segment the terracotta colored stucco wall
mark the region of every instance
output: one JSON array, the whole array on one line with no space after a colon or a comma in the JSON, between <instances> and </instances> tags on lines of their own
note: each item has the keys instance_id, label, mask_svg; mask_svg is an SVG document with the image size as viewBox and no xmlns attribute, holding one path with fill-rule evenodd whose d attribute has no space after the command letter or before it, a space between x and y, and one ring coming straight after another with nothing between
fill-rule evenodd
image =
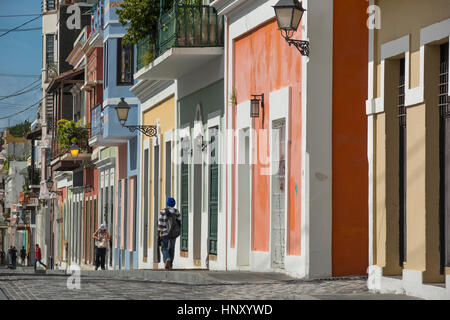
<instances>
[{"instance_id":1,"label":"terracotta colored stucco wall","mask_svg":"<svg viewBox=\"0 0 450 320\"><path fill-rule=\"evenodd\" d=\"M333 104L332 127L332 165L333 169L332 180L332 271L335 276L344 275L365 274L368 264L368 172L367 149L367 120L365 110L365 102L367 98L368 60L368 30L366 26L368 2L357 0L347 0L334 2L333 63Z\"/></svg>"},{"instance_id":2,"label":"terracotta colored stucco wall","mask_svg":"<svg viewBox=\"0 0 450 320\"><path fill-rule=\"evenodd\" d=\"M278 31L275 19L272 19L265 24L253 30L234 42L234 84L238 104L250 100L252 94L265 94L264 121L264 127L267 131L266 134L257 134L253 143L253 153L254 160L252 180L252 250L269 252L270 242L270 176L261 173L268 170L270 164L263 164L270 155L268 150L269 142L268 130L270 126L269 119L269 97L270 93L289 86L292 88L292 97L289 123L290 129L285 138L289 139L287 166L289 166L288 201L287 215L288 227L287 249L289 255L300 255L301 180L301 56L295 48L289 47ZM253 120L253 127L258 133L263 127L261 109L259 118ZM234 208L233 216L237 217L237 213ZM301 33L297 33L295 37L301 37Z\"/></svg>"}]
</instances>

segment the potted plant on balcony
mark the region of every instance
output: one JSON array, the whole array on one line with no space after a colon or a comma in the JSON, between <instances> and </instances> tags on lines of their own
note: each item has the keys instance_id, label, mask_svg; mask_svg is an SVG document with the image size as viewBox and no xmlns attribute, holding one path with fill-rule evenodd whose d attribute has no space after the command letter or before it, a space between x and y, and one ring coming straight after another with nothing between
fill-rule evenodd
<instances>
[{"instance_id":1,"label":"potted plant on balcony","mask_svg":"<svg viewBox=\"0 0 450 320\"><path fill-rule=\"evenodd\" d=\"M60 149L64 153L68 153L73 143L75 143L79 146L80 152L85 152L89 150L88 140L89 138L89 126L83 125L81 120L75 123L75 122L71 120L62 119L58 121L57 132L57 139Z\"/></svg>"}]
</instances>

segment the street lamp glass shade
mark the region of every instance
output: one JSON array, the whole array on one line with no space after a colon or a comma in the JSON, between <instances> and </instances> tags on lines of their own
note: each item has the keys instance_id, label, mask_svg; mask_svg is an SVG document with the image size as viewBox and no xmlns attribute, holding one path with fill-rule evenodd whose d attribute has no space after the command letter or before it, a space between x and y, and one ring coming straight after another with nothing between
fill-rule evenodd
<instances>
[{"instance_id":1,"label":"street lamp glass shade","mask_svg":"<svg viewBox=\"0 0 450 320\"><path fill-rule=\"evenodd\" d=\"M259 117L260 101L259 99L255 98L254 97L251 101L250 112L250 117L253 118L257 118Z\"/></svg>"},{"instance_id":2,"label":"street lamp glass shade","mask_svg":"<svg viewBox=\"0 0 450 320\"><path fill-rule=\"evenodd\" d=\"M70 152L73 158L77 158L80 150L79 146L75 143L73 143L70 149Z\"/></svg>"},{"instance_id":3,"label":"street lamp glass shade","mask_svg":"<svg viewBox=\"0 0 450 320\"><path fill-rule=\"evenodd\" d=\"M46 185L49 192L50 190L51 192L53 184L53 180L50 178L49 177L46 181Z\"/></svg>"},{"instance_id":4,"label":"street lamp glass shade","mask_svg":"<svg viewBox=\"0 0 450 320\"><path fill-rule=\"evenodd\" d=\"M115 109L116 109L118 119L122 126L124 126L127 120L129 111L130 110L130 106L125 102L124 98L121 98L121 100L118 105Z\"/></svg>"},{"instance_id":5,"label":"street lamp glass shade","mask_svg":"<svg viewBox=\"0 0 450 320\"><path fill-rule=\"evenodd\" d=\"M296 32L300 23L305 10L300 3L296 0L281 0L272 8L274 8L279 30L289 32L287 31Z\"/></svg>"}]
</instances>

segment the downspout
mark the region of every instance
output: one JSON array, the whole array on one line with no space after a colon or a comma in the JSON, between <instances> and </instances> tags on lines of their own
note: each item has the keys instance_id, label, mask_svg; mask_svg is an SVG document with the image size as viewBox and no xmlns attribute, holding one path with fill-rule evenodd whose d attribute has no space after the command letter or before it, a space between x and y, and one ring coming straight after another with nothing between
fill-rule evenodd
<instances>
[{"instance_id":1,"label":"downspout","mask_svg":"<svg viewBox=\"0 0 450 320\"><path fill-rule=\"evenodd\" d=\"M224 85L225 85L225 94L226 94L224 107L225 107L226 128L225 135L225 139L228 139L228 130L229 126L228 121L228 101L229 89L228 85L229 73L229 47L228 43L229 35L229 22L227 16L223 16L226 22L226 33L224 39L225 43L224 43L226 50L225 58L226 62L225 64L226 68L226 73ZM228 168L229 164L227 163L227 159L225 159L226 167L225 179L226 185L225 191L226 197L225 195L226 209L226 224L225 222L226 227L225 258L225 270L228 271ZM226 146L228 146L230 142L226 141Z\"/></svg>"}]
</instances>

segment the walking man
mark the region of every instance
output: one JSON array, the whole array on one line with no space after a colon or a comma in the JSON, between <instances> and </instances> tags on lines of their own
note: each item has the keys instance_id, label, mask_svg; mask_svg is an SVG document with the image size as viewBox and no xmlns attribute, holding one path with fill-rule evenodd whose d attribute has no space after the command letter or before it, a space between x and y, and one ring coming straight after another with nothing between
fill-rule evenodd
<instances>
[{"instance_id":1,"label":"walking man","mask_svg":"<svg viewBox=\"0 0 450 320\"><path fill-rule=\"evenodd\" d=\"M17 260L17 250L14 245L11 251L12 257L12 267L15 268L16 268Z\"/></svg>"},{"instance_id":2,"label":"walking man","mask_svg":"<svg viewBox=\"0 0 450 320\"><path fill-rule=\"evenodd\" d=\"M24 245L20 251L21 262L22 266L25 266L26 252L25 247L24 249Z\"/></svg>"},{"instance_id":3,"label":"walking man","mask_svg":"<svg viewBox=\"0 0 450 320\"><path fill-rule=\"evenodd\" d=\"M167 207L160 211L158 226L158 230L159 234L158 239L161 243L162 252L163 256L163 260L165 264L165 269L172 269L173 265L175 248L176 239L181 233L181 215L179 211L175 208L176 202L174 198L168 198L167 203Z\"/></svg>"},{"instance_id":4,"label":"walking man","mask_svg":"<svg viewBox=\"0 0 450 320\"><path fill-rule=\"evenodd\" d=\"M45 264L41 262L41 249L37 243L36 245L35 262L34 266L34 270L36 270L37 264L38 263L39 263L47 269L47 265L45 265Z\"/></svg>"},{"instance_id":5,"label":"walking man","mask_svg":"<svg viewBox=\"0 0 450 320\"><path fill-rule=\"evenodd\" d=\"M101 266L101 269L104 270L106 269L105 266L106 255L107 245L110 239L110 235L107 230L105 224L101 224L98 229L92 236L95 240L95 245L96 249L95 256L96 256L95 263L95 270L98 270L99 266Z\"/></svg>"}]
</instances>

